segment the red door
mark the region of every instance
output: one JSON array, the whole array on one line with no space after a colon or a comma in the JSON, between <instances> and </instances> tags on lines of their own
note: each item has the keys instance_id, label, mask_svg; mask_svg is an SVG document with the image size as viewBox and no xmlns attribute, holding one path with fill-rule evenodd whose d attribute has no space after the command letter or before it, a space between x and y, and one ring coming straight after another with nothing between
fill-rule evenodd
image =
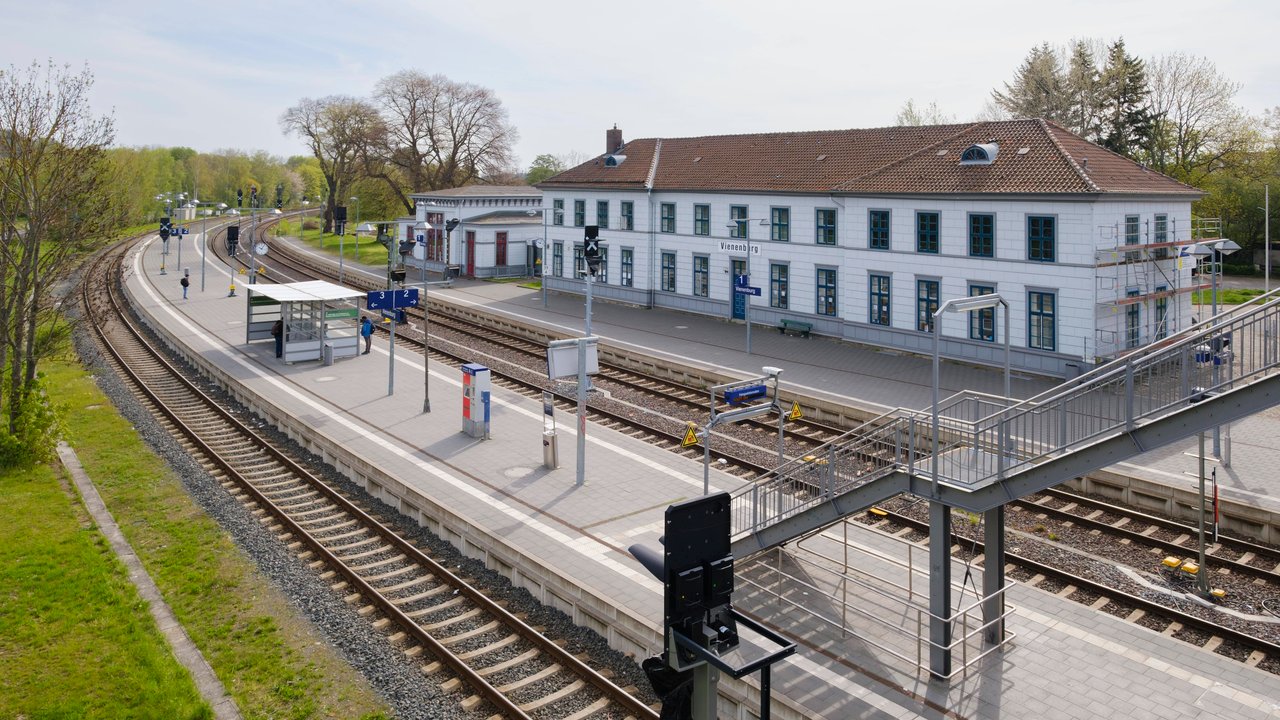
<instances>
[{"instance_id":1,"label":"red door","mask_svg":"<svg viewBox=\"0 0 1280 720\"><path fill-rule=\"evenodd\" d=\"M467 230L465 234L466 238L465 266L462 273L467 276L473 276L475 263L475 232Z\"/></svg>"},{"instance_id":2,"label":"red door","mask_svg":"<svg viewBox=\"0 0 1280 720\"><path fill-rule=\"evenodd\" d=\"M496 254L495 265L499 268L507 265L507 232L496 232Z\"/></svg>"}]
</instances>

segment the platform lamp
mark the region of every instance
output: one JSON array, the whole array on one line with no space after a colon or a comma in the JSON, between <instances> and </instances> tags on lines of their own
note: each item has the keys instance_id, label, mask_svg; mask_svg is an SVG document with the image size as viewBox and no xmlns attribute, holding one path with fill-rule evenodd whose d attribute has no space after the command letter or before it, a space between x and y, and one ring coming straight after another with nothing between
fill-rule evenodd
<instances>
[{"instance_id":1,"label":"platform lamp","mask_svg":"<svg viewBox=\"0 0 1280 720\"><path fill-rule=\"evenodd\" d=\"M429 384L429 313L427 297L428 287L428 278L426 265L427 259L426 246L425 242L427 235L433 228L425 219L415 223L413 227L418 240L422 243L422 296L424 348L424 400L423 413L430 413Z\"/></svg>"}]
</instances>

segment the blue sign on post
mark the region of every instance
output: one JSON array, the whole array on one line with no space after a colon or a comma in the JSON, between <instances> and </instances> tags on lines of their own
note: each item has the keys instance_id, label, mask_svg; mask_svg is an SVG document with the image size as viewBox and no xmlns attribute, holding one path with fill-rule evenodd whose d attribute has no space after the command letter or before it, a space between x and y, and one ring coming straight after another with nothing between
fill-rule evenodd
<instances>
[{"instance_id":1,"label":"blue sign on post","mask_svg":"<svg viewBox=\"0 0 1280 720\"><path fill-rule=\"evenodd\" d=\"M750 276L745 274L741 275L736 275L734 278L734 283L735 287L745 287L749 286L750 280Z\"/></svg>"},{"instance_id":2,"label":"blue sign on post","mask_svg":"<svg viewBox=\"0 0 1280 720\"><path fill-rule=\"evenodd\" d=\"M183 227L179 230L181 235L185 235L189 234L189 228L185 227Z\"/></svg>"},{"instance_id":3,"label":"blue sign on post","mask_svg":"<svg viewBox=\"0 0 1280 720\"><path fill-rule=\"evenodd\" d=\"M416 287L411 289L372 291L367 294L366 304L368 309L372 310L405 308L410 307L418 307L419 291Z\"/></svg>"},{"instance_id":4,"label":"blue sign on post","mask_svg":"<svg viewBox=\"0 0 1280 720\"><path fill-rule=\"evenodd\" d=\"M736 286L733 291L738 294L745 295L761 296L762 293L761 288L756 287Z\"/></svg>"}]
</instances>

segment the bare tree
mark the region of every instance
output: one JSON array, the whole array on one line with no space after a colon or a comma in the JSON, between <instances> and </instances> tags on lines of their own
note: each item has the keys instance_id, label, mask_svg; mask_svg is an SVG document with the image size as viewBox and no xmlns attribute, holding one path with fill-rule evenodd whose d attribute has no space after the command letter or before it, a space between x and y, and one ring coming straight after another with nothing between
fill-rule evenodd
<instances>
[{"instance_id":1,"label":"bare tree","mask_svg":"<svg viewBox=\"0 0 1280 720\"><path fill-rule=\"evenodd\" d=\"M1150 102L1156 119L1148 159L1156 169L1194 184L1220 160L1241 146L1245 141L1243 130L1247 122L1246 113L1233 101L1241 85L1225 78L1207 58L1176 52L1148 62Z\"/></svg>"},{"instance_id":2,"label":"bare tree","mask_svg":"<svg viewBox=\"0 0 1280 720\"><path fill-rule=\"evenodd\" d=\"M955 123L957 119L944 113L934 100L924 107L916 105L913 98L909 98L895 117L895 125L902 126L942 125Z\"/></svg>"},{"instance_id":3,"label":"bare tree","mask_svg":"<svg viewBox=\"0 0 1280 720\"><path fill-rule=\"evenodd\" d=\"M382 119L369 101L343 96L330 96L322 99L304 98L298 105L287 110L281 118L281 124L285 132L295 134L306 141L314 157L318 160L329 191L324 218L324 232L331 232L333 227L333 212L361 171L366 149L386 133Z\"/></svg>"},{"instance_id":4,"label":"bare tree","mask_svg":"<svg viewBox=\"0 0 1280 720\"><path fill-rule=\"evenodd\" d=\"M0 462L9 463L41 459L50 453L56 422L38 382L38 362L57 349L53 341L67 330L57 312L52 287L71 270L71 259L119 221L120 204L114 192L106 148L114 139L114 123L110 117L93 117L87 100L94 78L87 68L76 74L68 68L34 63L22 72L13 66L0 73L0 203L0 365L7 379L0 383L0 402L8 419L0 437Z\"/></svg>"},{"instance_id":5,"label":"bare tree","mask_svg":"<svg viewBox=\"0 0 1280 720\"><path fill-rule=\"evenodd\" d=\"M501 102L491 90L471 84L454 82L442 75L428 76L415 70L406 70L382 79L375 89L374 100L384 113L384 136L367 148L366 173L383 179L392 186L408 211L414 210L408 196L410 192L458 187L484 179L513 173L512 147L518 137Z\"/></svg>"}]
</instances>

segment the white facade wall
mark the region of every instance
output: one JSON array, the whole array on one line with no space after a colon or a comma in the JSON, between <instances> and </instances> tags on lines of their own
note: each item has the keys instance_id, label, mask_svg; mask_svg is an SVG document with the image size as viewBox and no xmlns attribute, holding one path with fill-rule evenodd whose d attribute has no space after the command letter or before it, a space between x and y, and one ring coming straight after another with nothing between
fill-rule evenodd
<instances>
[{"instance_id":1,"label":"white facade wall","mask_svg":"<svg viewBox=\"0 0 1280 720\"><path fill-rule=\"evenodd\" d=\"M1168 215L1169 242L1190 239L1190 202L1173 200L1063 200L1058 198L866 197L655 192L547 189L543 199L549 209L557 199L564 201L563 225L549 225L548 259L556 242L564 244L563 282L571 282L574 246L582 243L583 229L574 225L574 200L585 201L585 225L596 224L596 201L609 201L609 228L599 231L609 254L607 285L619 283L621 247L634 248L634 302L646 294L657 304L729 317L732 298L731 260L746 257L720 252L719 242L730 240L730 206L748 206L750 240L762 248L751 260L752 285L762 289L761 297L750 297L752 321L766 323L786 317L814 322L816 331L864 341L883 328L869 324L869 278L872 273L891 276L891 336L877 335L873 342L916 352L928 352L933 336L917 329L917 280L939 280L941 301L969 295L970 284L993 285L1010 304L1010 347L1022 350L1022 368L1062 374L1067 361L1086 367L1114 349L1117 330L1123 330L1124 310L1112 302L1132 286L1132 279L1116 280L1118 270L1099 268L1099 251L1124 243L1113 236L1128 214L1141 215L1145 242L1154 242L1146 234L1156 213ZM1052 352L1028 349L1028 295L1032 291L1053 293L1056 298L1056 346ZM1053 216L1056 224L1055 262L1028 261L1027 216ZM995 215L995 258L969 257L968 214L985 212ZM817 268L838 269L837 317L833 320L817 313ZM940 238L938 254L916 252L916 212L939 212ZM891 213L891 244L889 250L869 249L869 210ZM787 309L770 307L769 265L786 264L790 276ZM835 208L837 217L837 246L815 244L817 208ZM790 208L790 242L771 242L767 220L775 207ZM1191 323L1189 292L1168 298L1171 333ZM1178 268L1177 250L1171 248L1161 284L1185 288L1190 284L1190 266ZM694 256L709 256L709 298L692 297ZM969 317L950 313L941 325L944 339L969 341ZM662 252L676 253L676 293L658 290ZM693 235L695 204L710 205L709 236ZM1154 301L1142 302L1143 344L1154 338ZM676 204L676 233L660 233L662 203ZM634 203L634 231L619 230L620 202ZM996 346L1002 350L1004 318L996 316Z\"/></svg>"}]
</instances>

